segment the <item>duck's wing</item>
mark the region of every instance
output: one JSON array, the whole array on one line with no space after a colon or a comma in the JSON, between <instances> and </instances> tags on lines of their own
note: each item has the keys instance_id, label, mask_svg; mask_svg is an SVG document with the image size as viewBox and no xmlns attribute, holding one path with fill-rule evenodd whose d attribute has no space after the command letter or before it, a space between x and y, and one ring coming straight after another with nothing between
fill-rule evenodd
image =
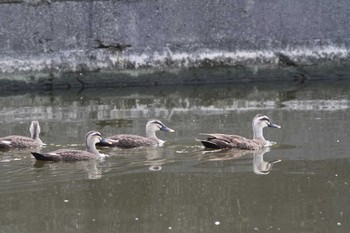
<instances>
[{"instance_id":1,"label":"duck's wing","mask_svg":"<svg viewBox=\"0 0 350 233\"><path fill-rule=\"evenodd\" d=\"M107 140L111 143L109 146L119 147L122 148L131 148L145 146L149 146L157 144L158 143L154 140L142 136L127 134L118 134L120 135L115 135L107 138Z\"/></svg>"},{"instance_id":2,"label":"duck's wing","mask_svg":"<svg viewBox=\"0 0 350 233\"><path fill-rule=\"evenodd\" d=\"M37 147L38 145L38 143L34 140L31 138L23 136L15 135L10 135L12 136L8 136L0 138L0 148L8 149L13 148L24 148Z\"/></svg>"},{"instance_id":3,"label":"duck's wing","mask_svg":"<svg viewBox=\"0 0 350 233\"><path fill-rule=\"evenodd\" d=\"M205 140L201 140L201 142L205 147L210 148L220 149L229 148L234 148L246 150L254 150L258 149L258 147L257 143L252 140L237 135L217 134L202 134L200 135L204 135L208 138Z\"/></svg>"},{"instance_id":4,"label":"duck's wing","mask_svg":"<svg viewBox=\"0 0 350 233\"><path fill-rule=\"evenodd\" d=\"M44 153L31 152L34 157L38 160L53 161L78 161L89 160L94 159L95 156L93 154L86 151L80 150L61 149L55 151Z\"/></svg>"}]
</instances>

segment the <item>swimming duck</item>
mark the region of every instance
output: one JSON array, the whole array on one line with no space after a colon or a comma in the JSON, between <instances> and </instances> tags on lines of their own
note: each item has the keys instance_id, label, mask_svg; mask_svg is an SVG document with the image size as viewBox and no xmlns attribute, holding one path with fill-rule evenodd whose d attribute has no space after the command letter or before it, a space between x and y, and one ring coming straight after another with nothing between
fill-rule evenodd
<instances>
[{"instance_id":1,"label":"swimming duck","mask_svg":"<svg viewBox=\"0 0 350 233\"><path fill-rule=\"evenodd\" d=\"M218 134L200 134L208 136L206 140L200 140L203 145L207 148L223 149L226 148L234 148L246 150L258 150L265 147L270 145L271 143L264 138L263 133L263 128L267 127L278 128L282 127L271 122L267 116L261 114L257 114L254 118L252 122L253 133L254 133L253 139L248 139L241 136L236 135Z\"/></svg>"},{"instance_id":2,"label":"swimming duck","mask_svg":"<svg viewBox=\"0 0 350 233\"><path fill-rule=\"evenodd\" d=\"M100 155L97 149L96 148L95 144L104 140L99 132L95 131L91 131L86 134L85 140L86 146L86 151L82 150L64 149L60 149L55 151L44 153L31 152L34 157L38 160L55 161L79 161L88 160L99 159ZM105 142L103 143L107 143L109 142Z\"/></svg>"},{"instance_id":3,"label":"swimming duck","mask_svg":"<svg viewBox=\"0 0 350 233\"><path fill-rule=\"evenodd\" d=\"M163 131L170 132L174 132L174 130L169 128L160 121L161 120L152 119L147 122L146 127L146 137L136 135L128 134L122 134L111 136L106 138L110 144L107 144L99 143L96 145L104 146L108 146L124 148L132 148L136 147L145 146L162 145L166 142L165 141L158 139L156 135L156 132L160 130Z\"/></svg>"},{"instance_id":4,"label":"swimming duck","mask_svg":"<svg viewBox=\"0 0 350 233\"><path fill-rule=\"evenodd\" d=\"M31 138L25 136L13 135L7 136L0 138L0 148L3 149L13 149L17 148L18 149L33 148L40 147L44 144L39 137L40 131L40 126L38 121L32 121L30 126L29 129L31 134Z\"/></svg>"}]
</instances>

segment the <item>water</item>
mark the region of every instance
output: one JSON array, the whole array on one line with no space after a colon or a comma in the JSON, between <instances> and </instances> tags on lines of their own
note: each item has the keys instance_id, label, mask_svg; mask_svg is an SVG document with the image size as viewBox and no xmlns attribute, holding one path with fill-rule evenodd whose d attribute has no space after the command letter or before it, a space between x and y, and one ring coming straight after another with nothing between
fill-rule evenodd
<instances>
[{"instance_id":1,"label":"water","mask_svg":"<svg viewBox=\"0 0 350 233\"><path fill-rule=\"evenodd\" d=\"M27 93L3 93L0 98L0 135L29 135L28 127L32 119L39 119L42 130L41 139L48 144L41 150L48 151L64 147L84 149L84 136L89 130L96 129L106 136L118 133L128 133L144 135L146 121L151 118L158 118L177 132L173 133L159 132L157 136L168 141L162 148L114 149L100 149L106 157L98 161L67 163L36 162L28 151L0 151L0 232L187 232L349 232L350 198L350 151L349 147L350 83L343 81L308 83L300 87L290 83L263 84L259 83L219 85L150 87L76 90ZM213 132L237 134L251 138L251 120L258 113L265 113L276 123L281 125L282 129L265 129L265 138L279 143L266 151L242 154L235 151L206 151L196 139L201 137L198 133ZM268 162L275 162L270 168Z\"/></svg>"}]
</instances>

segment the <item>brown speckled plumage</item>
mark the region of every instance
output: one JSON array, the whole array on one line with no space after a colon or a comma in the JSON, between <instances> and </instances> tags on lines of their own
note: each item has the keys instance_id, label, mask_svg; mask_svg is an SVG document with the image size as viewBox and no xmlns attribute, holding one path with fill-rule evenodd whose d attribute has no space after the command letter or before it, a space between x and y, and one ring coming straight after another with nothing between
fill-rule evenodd
<instances>
[{"instance_id":1,"label":"brown speckled plumage","mask_svg":"<svg viewBox=\"0 0 350 233\"><path fill-rule=\"evenodd\" d=\"M100 133L96 131L91 131L87 133L85 141L86 143L86 151L82 150L64 149L60 149L55 151L44 153L42 153L32 152L33 156L38 160L55 161L81 161L86 160L99 159L100 155L96 148L95 144L101 141L102 137Z\"/></svg>"},{"instance_id":2,"label":"brown speckled plumage","mask_svg":"<svg viewBox=\"0 0 350 233\"><path fill-rule=\"evenodd\" d=\"M237 148L245 150L257 150L262 148L264 146L259 141L252 139L248 139L237 135L217 134L201 134L207 136L207 140L203 140L201 141L204 146L208 148L213 148L217 149L226 148Z\"/></svg>"},{"instance_id":3,"label":"brown speckled plumage","mask_svg":"<svg viewBox=\"0 0 350 233\"><path fill-rule=\"evenodd\" d=\"M141 136L128 134L121 134L119 135L115 135L107 138L112 144L110 145L116 146L122 148L131 148L143 146L150 146L158 144L158 142L157 140Z\"/></svg>"},{"instance_id":4,"label":"brown speckled plumage","mask_svg":"<svg viewBox=\"0 0 350 233\"><path fill-rule=\"evenodd\" d=\"M280 126L272 123L267 116L261 114L257 114L254 118L252 122L254 136L253 139L248 139L244 137L236 135L220 134L216 133L210 134L200 134L208 136L206 140L201 140L201 143L207 148L211 148L220 149L229 148L227 149L233 148L245 150L258 150L266 146L267 142L263 136L263 128L266 127L280 128Z\"/></svg>"},{"instance_id":5,"label":"brown speckled plumage","mask_svg":"<svg viewBox=\"0 0 350 233\"><path fill-rule=\"evenodd\" d=\"M110 143L111 141L111 145L98 144L96 145L104 146L108 146L124 148L132 148L144 146L148 146L159 145L165 142L159 139L158 139L155 133L160 130L163 131L169 132L173 132L175 131L171 129L164 125L161 121L153 119L154 120L149 120L146 125L146 137L136 135L128 134L121 134L108 137L107 138Z\"/></svg>"},{"instance_id":6,"label":"brown speckled plumage","mask_svg":"<svg viewBox=\"0 0 350 233\"><path fill-rule=\"evenodd\" d=\"M18 135L13 135L2 137L0 139L0 148L3 149L18 149L35 148L40 147L44 144L43 143L39 137L40 131L40 126L38 121L32 121L29 130L30 128L31 137L20 136Z\"/></svg>"}]
</instances>

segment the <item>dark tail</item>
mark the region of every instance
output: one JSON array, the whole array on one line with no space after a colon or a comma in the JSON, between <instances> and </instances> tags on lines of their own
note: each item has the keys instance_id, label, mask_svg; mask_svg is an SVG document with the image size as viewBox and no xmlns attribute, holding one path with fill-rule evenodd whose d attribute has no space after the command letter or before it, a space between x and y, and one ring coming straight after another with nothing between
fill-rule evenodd
<instances>
[{"instance_id":1,"label":"dark tail","mask_svg":"<svg viewBox=\"0 0 350 233\"><path fill-rule=\"evenodd\" d=\"M34 156L36 160L45 160L43 161L53 160L39 153L35 152L31 152L33 156Z\"/></svg>"},{"instance_id":2,"label":"dark tail","mask_svg":"<svg viewBox=\"0 0 350 233\"><path fill-rule=\"evenodd\" d=\"M220 147L214 143L209 141L203 140L201 140L201 143L207 148L220 149Z\"/></svg>"}]
</instances>

